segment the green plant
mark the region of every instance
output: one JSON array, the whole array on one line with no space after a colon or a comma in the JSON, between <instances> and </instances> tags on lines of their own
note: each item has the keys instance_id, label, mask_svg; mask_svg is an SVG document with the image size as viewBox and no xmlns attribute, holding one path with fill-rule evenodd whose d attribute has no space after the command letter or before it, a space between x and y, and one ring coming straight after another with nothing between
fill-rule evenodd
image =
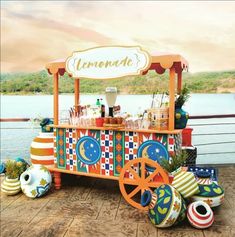
<instances>
[{"instance_id":1,"label":"green plant","mask_svg":"<svg viewBox=\"0 0 235 237\"><path fill-rule=\"evenodd\" d=\"M160 163L163 168L170 173L174 171L184 165L188 156L186 152L187 151L181 150L181 151L174 155L173 154L169 161L165 159L162 159Z\"/></svg>"},{"instance_id":2,"label":"green plant","mask_svg":"<svg viewBox=\"0 0 235 237\"><path fill-rule=\"evenodd\" d=\"M11 179L19 178L22 173L26 170L27 166L27 164L22 162L21 161L17 162L14 160L8 160L6 163L6 176Z\"/></svg>"},{"instance_id":3,"label":"green plant","mask_svg":"<svg viewBox=\"0 0 235 237\"><path fill-rule=\"evenodd\" d=\"M190 96L190 91L189 89L185 84L183 88L180 93L180 94L177 95L175 102L175 106L178 107L182 107L187 100L188 100Z\"/></svg>"}]
</instances>

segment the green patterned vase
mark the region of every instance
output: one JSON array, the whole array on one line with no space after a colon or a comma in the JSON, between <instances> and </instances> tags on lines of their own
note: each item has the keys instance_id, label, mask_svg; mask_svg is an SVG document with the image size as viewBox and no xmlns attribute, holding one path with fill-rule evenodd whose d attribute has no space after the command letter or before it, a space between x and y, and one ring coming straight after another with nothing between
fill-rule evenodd
<instances>
[{"instance_id":1,"label":"green patterned vase","mask_svg":"<svg viewBox=\"0 0 235 237\"><path fill-rule=\"evenodd\" d=\"M14 195L20 192L21 191L21 187L20 182L18 178L13 179L6 177L5 178L2 183L1 186L1 191L7 195Z\"/></svg>"},{"instance_id":2,"label":"green patterned vase","mask_svg":"<svg viewBox=\"0 0 235 237\"><path fill-rule=\"evenodd\" d=\"M178 191L173 187L170 185L162 185L156 189L152 192L148 190L143 193L141 197L141 205L145 207L145 206L149 206L149 217L152 223L157 227L162 228L169 227L175 224L181 212L181 218L184 219L183 214L184 211L185 213L185 209L184 207L182 208L183 203L182 202L182 198Z\"/></svg>"}]
</instances>

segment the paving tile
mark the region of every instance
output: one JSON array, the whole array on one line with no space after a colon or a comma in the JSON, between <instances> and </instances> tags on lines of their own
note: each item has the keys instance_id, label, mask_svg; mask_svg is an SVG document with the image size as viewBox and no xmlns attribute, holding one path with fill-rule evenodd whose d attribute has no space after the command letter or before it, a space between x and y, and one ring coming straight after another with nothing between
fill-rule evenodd
<instances>
[{"instance_id":1,"label":"paving tile","mask_svg":"<svg viewBox=\"0 0 235 237\"><path fill-rule=\"evenodd\" d=\"M46 205L49 201L49 199L45 197L36 199L32 199L27 197L24 195L23 195L15 201L5 209L1 212L1 220L14 219L17 217L18 222L19 221L30 222L40 210L42 207Z\"/></svg>"},{"instance_id":2,"label":"paving tile","mask_svg":"<svg viewBox=\"0 0 235 237\"><path fill-rule=\"evenodd\" d=\"M49 216L56 217L75 217L78 215L83 216L83 218L87 218L96 219L100 210L102 204L100 203L94 203L90 201L79 201L81 200L75 201L60 199L56 199L54 200L50 200L48 203L42 210L38 215L41 217L45 217Z\"/></svg>"},{"instance_id":3,"label":"paving tile","mask_svg":"<svg viewBox=\"0 0 235 237\"><path fill-rule=\"evenodd\" d=\"M158 237L204 237L203 232L200 230L193 229L191 230L185 230L177 231L173 229L158 229Z\"/></svg>"},{"instance_id":4,"label":"paving tile","mask_svg":"<svg viewBox=\"0 0 235 237\"><path fill-rule=\"evenodd\" d=\"M138 237L157 237L157 229L150 221L147 223L138 223L137 236Z\"/></svg>"},{"instance_id":5,"label":"paving tile","mask_svg":"<svg viewBox=\"0 0 235 237\"><path fill-rule=\"evenodd\" d=\"M233 237L232 228L233 227L225 226L212 225L210 228L203 230L205 236L208 237Z\"/></svg>"},{"instance_id":6,"label":"paving tile","mask_svg":"<svg viewBox=\"0 0 235 237\"><path fill-rule=\"evenodd\" d=\"M139 222L147 222L149 221L148 216L146 211L142 211L135 208L131 206L122 198L120 203L116 218L116 220L122 221L126 221Z\"/></svg>"},{"instance_id":7,"label":"paving tile","mask_svg":"<svg viewBox=\"0 0 235 237\"><path fill-rule=\"evenodd\" d=\"M119 206L119 200L117 201L109 200L105 200L103 203L103 204L100 211L97 219L103 219L114 220L116 216Z\"/></svg>"},{"instance_id":8,"label":"paving tile","mask_svg":"<svg viewBox=\"0 0 235 237\"><path fill-rule=\"evenodd\" d=\"M5 194L1 192L0 199L0 211L2 211L15 201L23 195L23 193L21 192L17 194L12 196L8 196Z\"/></svg>"},{"instance_id":9,"label":"paving tile","mask_svg":"<svg viewBox=\"0 0 235 237\"><path fill-rule=\"evenodd\" d=\"M128 222L106 221L108 220L103 221L99 220L86 220L82 221L79 219L74 219L73 223L71 225L65 235L65 237L78 237L76 236L89 237L93 236L100 237L98 236L107 237L127 237L125 236L132 237L136 237L137 233L137 225L136 223Z\"/></svg>"},{"instance_id":10,"label":"paving tile","mask_svg":"<svg viewBox=\"0 0 235 237\"><path fill-rule=\"evenodd\" d=\"M37 217L32 220L32 222L20 233L19 237L26 237L24 236L31 237L39 237L48 236L53 237L51 236L59 237L63 237L69 226L73 220L72 218L58 218L46 217L42 218L43 217Z\"/></svg>"}]
</instances>

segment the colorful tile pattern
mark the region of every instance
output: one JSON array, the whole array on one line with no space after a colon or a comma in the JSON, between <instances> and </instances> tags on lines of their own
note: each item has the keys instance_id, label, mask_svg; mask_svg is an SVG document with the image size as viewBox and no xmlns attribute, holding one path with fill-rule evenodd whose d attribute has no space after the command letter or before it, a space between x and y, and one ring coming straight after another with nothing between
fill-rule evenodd
<instances>
[{"instance_id":1,"label":"colorful tile pattern","mask_svg":"<svg viewBox=\"0 0 235 237\"><path fill-rule=\"evenodd\" d=\"M68 170L75 171L77 170L76 151L75 149L76 147L77 136L76 131L75 129L67 129L65 130L66 136L66 169Z\"/></svg>"},{"instance_id":2,"label":"colorful tile pattern","mask_svg":"<svg viewBox=\"0 0 235 237\"><path fill-rule=\"evenodd\" d=\"M57 151L57 164L58 168L66 169L66 157L65 148L66 144L65 135L65 129L58 129L57 132L57 136L56 134L57 140L57 145L56 143Z\"/></svg>"},{"instance_id":3,"label":"colorful tile pattern","mask_svg":"<svg viewBox=\"0 0 235 237\"><path fill-rule=\"evenodd\" d=\"M129 161L137 158L138 144L138 134L136 132L132 132L126 131L125 134L125 154L124 159L125 159L124 163L126 164ZM126 177L133 179L133 176L130 172L126 172ZM138 173L139 171L139 167L137 166L133 166L132 168Z\"/></svg>"},{"instance_id":4,"label":"colorful tile pattern","mask_svg":"<svg viewBox=\"0 0 235 237\"><path fill-rule=\"evenodd\" d=\"M114 133L114 174L115 176L119 176L122 169L124 165L124 155L125 149L124 142L125 138L125 134L126 133L117 131L115 132Z\"/></svg>"},{"instance_id":5,"label":"colorful tile pattern","mask_svg":"<svg viewBox=\"0 0 235 237\"><path fill-rule=\"evenodd\" d=\"M113 134L114 134L112 130L102 130L100 134L101 155L101 173L102 175L113 176L114 172L113 152Z\"/></svg>"},{"instance_id":6,"label":"colorful tile pattern","mask_svg":"<svg viewBox=\"0 0 235 237\"><path fill-rule=\"evenodd\" d=\"M57 132L57 130L58 129L54 128L54 163L56 168L57 166L57 144L56 142L57 138L57 134L56 136Z\"/></svg>"}]
</instances>

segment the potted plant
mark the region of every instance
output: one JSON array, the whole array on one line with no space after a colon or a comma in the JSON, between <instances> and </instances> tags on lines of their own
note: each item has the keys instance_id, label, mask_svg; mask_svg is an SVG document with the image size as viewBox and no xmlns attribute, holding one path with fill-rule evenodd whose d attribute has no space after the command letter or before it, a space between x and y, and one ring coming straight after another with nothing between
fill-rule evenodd
<instances>
[{"instance_id":1,"label":"potted plant","mask_svg":"<svg viewBox=\"0 0 235 237\"><path fill-rule=\"evenodd\" d=\"M188 198L199 192L199 188L194 175L192 172L187 172L187 168L184 167L186 160L188 156L186 151L182 150L181 150L174 155L173 154L169 161L162 159L161 164L161 165L165 170L169 172L172 178L172 186L178 190L184 198Z\"/></svg>"},{"instance_id":2,"label":"potted plant","mask_svg":"<svg viewBox=\"0 0 235 237\"><path fill-rule=\"evenodd\" d=\"M182 107L185 103L190 97L190 93L189 88L185 85L180 93L176 96L175 105L175 129L182 129L186 127L188 119L189 116L187 112L182 109Z\"/></svg>"},{"instance_id":3,"label":"potted plant","mask_svg":"<svg viewBox=\"0 0 235 237\"><path fill-rule=\"evenodd\" d=\"M27 163L20 161L12 160L8 160L5 164L5 178L1 185L1 191L6 194L9 195L14 195L21 191L21 188L19 178L21 174L25 171L27 167Z\"/></svg>"}]
</instances>

